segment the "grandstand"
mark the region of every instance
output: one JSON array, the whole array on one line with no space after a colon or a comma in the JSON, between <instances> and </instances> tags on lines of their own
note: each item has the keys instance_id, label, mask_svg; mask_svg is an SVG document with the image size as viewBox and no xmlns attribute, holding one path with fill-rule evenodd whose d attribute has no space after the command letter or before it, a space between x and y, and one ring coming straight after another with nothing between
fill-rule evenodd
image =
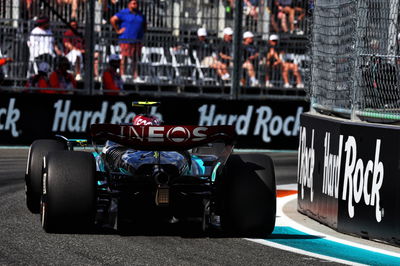
<instances>
[{"instance_id":1,"label":"grandstand","mask_svg":"<svg viewBox=\"0 0 400 266\"><path fill-rule=\"evenodd\" d=\"M189 46L196 38L197 29L203 27L207 29L209 42L216 48L221 44L222 32L225 27L233 27L235 19L233 1L219 0L139 0L139 8L147 17L148 27L144 43L143 55L139 64L139 73L144 83L136 83L129 75L125 80L125 91L139 93L157 93L161 91L175 93L216 94L218 97L221 93L231 95L231 81L222 81L213 68L205 69L197 63L184 60L178 63L171 53L171 48ZM9 90L20 90L25 85L27 78L35 72L27 41L38 17L45 15L50 18L50 27L57 45L62 47L63 34L68 28L67 24L73 16L79 21L79 30L85 38L87 48L92 46L99 55L99 70L100 74L106 67L109 54L119 53L118 37L109 20L111 16L128 5L126 0L113 1L105 0L75 0L77 8L60 0L0 0L0 35L0 56L12 57L15 61L2 67L6 78L1 88ZM304 89L298 89L291 74L291 86L284 89L281 68L274 69L272 87L265 87L266 69L265 56L268 51L268 38L273 34L279 35L279 48L281 52L290 53L301 74L305 78L309 69L309 57L307 53L307 39L313 6L311 0L293 1L296 8L295 20L291 21L289 14L278 15L273 0L267 1L244 1L242 31L252 31L255 36L255 44L261 56L253 62L260 86L251 87L245 73L240 73L243 82L238 94L244 97L274 96L281 97L304 98ZM89 93L101 93L101 82L94 77L89 77L95 89ZM83 68L84 81L89 79L85 74L90 67L87 59ZM191 68L195 69L183 79L181 74ZM84 83L80 82L79 91L84 91ZM89 3L93 4L94 11L92 15ZM93 39L88 38L91 32L95 33ZM255 3L252 7L246 2ZM230 64L230 72L234 68ZM281 20L285 18L285 25Z\"/></svg>"}]
</instances>

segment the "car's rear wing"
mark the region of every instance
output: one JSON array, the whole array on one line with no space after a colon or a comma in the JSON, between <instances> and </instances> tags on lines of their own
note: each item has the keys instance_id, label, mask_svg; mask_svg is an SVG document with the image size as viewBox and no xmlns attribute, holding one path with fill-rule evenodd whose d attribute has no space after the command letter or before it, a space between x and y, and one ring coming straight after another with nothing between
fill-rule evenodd
<instances>
[{"instance_id":1,"label":"car's rear wing","mask_svg":"<svg viewBox=\"0 0 400 266\"><path fill-rule=\"evenodd\" d=\"M182 126L166 125L148 126L105 124L92 124L90 130L91 136L95 143L101 140L109 140L128 147L139 150L157 150L161 151L176 150L187 150L217 141L226 143L225 144L233 147L236 136L236 134L233 126Z\"/></svg>"}]
</instances>

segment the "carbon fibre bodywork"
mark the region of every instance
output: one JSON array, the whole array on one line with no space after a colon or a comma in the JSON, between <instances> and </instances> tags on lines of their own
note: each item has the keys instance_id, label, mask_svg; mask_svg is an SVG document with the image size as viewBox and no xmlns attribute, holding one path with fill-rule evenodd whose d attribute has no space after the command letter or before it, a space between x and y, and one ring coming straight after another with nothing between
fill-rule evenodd
<instances>
[{"instance_id":1,"label":"carbon fibre bodywork","mask_svg":"<svg viewBox=\"0 0 400 266\"><path fill-rule=\"evenodd\" d=\"M204 213L212 213L209 211L215 207L216 179L220 166L224 164L231 153L233 148L233 143L216 137L203 141L195 148L192 142L188 144L191 149L185 149L189 146L177 146L177 151L173 151L170 146L155 145L151 144L143 150L136 149L132 143L132 136L129 136L129 143L125 142L126 139L119 140L114 134L111 141L101 133L101 138L94 138L93 144L96 149L95 157L98 174L98 223L114 225L117 223L114 218L134 220L138 217L144 217L151 212L161 214L165 218L178 217L179 219L191 217L197 217L204 218ZM186 132L194 131L190 128ZM164 148L168 150L160 150Z\"/></svg>"}]
</instances>

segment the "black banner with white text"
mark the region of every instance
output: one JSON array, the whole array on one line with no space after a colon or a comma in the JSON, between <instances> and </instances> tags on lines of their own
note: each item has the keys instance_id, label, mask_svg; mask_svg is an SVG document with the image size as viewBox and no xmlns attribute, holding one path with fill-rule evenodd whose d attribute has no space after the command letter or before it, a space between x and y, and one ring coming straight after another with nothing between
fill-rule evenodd
<instances>
[{"instance_id":1,"label":"black banner with white text","mask_svg":"<svg viewBox=\"0 0 400 266\"><path fill-rule=\"evenodd\" d=\"M354 234L371 239L378 239L395 244L400 246L400 227L398 223L400 216L400 170L399 166L400 158L400 128L397 126L352 122L348 120L336 119L307 113L301 116L301 127L300 131L298 184L299 192L298 210L307 215L342 232Z\"/></svg>"},{"instance_id":2,"label":"black banner with white text","mask_svg":"<svg viewBox=\"0 0 400 266\"><path fill-rule=\"evenodd\" d=\"M151 108L151 113L162 119L166 125L198 125L202 126L221 125L234 125L238 138L236 147L243 148L266 149L285 149L292 150L297 149L300 124L300 114L308 110L309 103L302 101L278 100L219 100L199 98L168 97L158 98L142 98L128 96L122 97L58 95L32 94L15 94L1 93L0 98L0 145L29 145L33 140L41 138L50 138L57 134L70 138L89 138L88 129L92 123L129 123L135 115L144 111L139 107L131 107L132 101L143 100L153 100L162 102L160 106Z\"/></svg>"}]
</instances>

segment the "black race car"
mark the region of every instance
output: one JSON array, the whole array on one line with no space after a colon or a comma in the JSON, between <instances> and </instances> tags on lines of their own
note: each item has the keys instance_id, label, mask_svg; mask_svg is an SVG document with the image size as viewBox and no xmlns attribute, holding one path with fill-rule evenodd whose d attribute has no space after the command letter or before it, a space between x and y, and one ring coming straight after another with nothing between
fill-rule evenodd
<instances>
[{"instance_id":1,"label":"black race car","mask_svg":"<svg viewBox=\"0 0 400 266\"><path fill-rule=\"evenodd\" d=\"M96 225L116 227L121 233L137 224L153 220L171 222L193 219L201 221L202 230L214 227L246 236L266 236L274 230L276 209L276 194L274 168L271 158L262 154L232 154L235 138L234 128L230 126L181 126L161 125L157 119L148 115L136 116L133 124L92 124L90 131L95 152L76 151L75 144L83 144L86 140L69 140L65 138L36 140L32 144L29 151L26 174L26 201L29 210L34 213L40 213L42 225L46 232L59 232L83 229Z\"/></svg>"}]
</instances>

